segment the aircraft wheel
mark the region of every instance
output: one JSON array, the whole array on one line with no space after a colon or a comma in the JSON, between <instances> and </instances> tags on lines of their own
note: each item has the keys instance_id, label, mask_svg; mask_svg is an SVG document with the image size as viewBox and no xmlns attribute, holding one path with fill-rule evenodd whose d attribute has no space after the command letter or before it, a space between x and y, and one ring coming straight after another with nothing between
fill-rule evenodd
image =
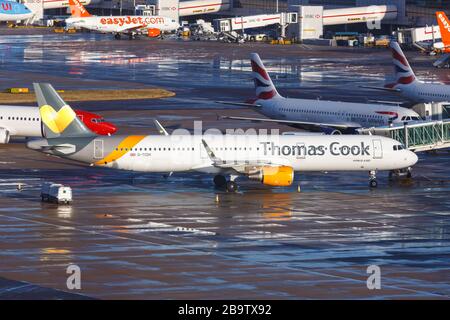
<instances>
[{"instance_id":1,"label":"aircraft wheel","mask_svg":"<svg viewBox=\"0 0 450 320\"><path fill-rule=\"evenodd\" d=\"M373 179L375 180L370 180L369 184L370 188L377 188L378 184L377 180Z\"/></svg>"},{"instance_id":2,"label":"aircraft wheel","mask_svg":"<svg viewBox=\"0 0 450 320\"><path fill-rule=\"evenodd\" d=\"M228 181L226 184L226 190L229 192L236 192L238 187L236 183L233 181Z\"/></svg>"},{"instance_id":3,"label":"aircraft wheel","mask_svg":"<svg viewBox=\"0 0 450 320\"><path fill-rule=\"evenodd\" d=\"M412 177L412 170L413 169L409 168L407 170L407 175L406 175L408 179L411 179Z\"/></svg>"},{"instance_id":4,"label":"aircraft wheel","mask_svg":"<svg viewBox=\"0 0 450 320\"><path fill-rule=\"evenodd\" d=\"M114 35L114 37L116 40L120 40L121 39L121 35L117 33L117 34Z\"/></svg>"},{"instance_id":5,"label":"aircraft wheel","mask_svg":"<svg viewBox=\"0 0 450 320\"><path fill-rule=\"evenodd\" d=\"M216 175L213 180L216 187L222 187L226 185L227 184L227 180L226 180L225 176L221 175Z\"/></svg>"}]
</instances>

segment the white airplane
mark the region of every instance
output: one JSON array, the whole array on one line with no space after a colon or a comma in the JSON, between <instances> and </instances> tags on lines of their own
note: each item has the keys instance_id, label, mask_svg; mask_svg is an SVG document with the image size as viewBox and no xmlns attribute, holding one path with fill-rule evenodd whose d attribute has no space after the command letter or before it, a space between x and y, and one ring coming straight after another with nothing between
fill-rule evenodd
<instances>
[{"instance_id":1,"label":"white airplane","mask_svg":"<svg viewBox=\"0 0 450 320\"><path fill-rule=\"evenodd\" d=\"M337 136L317 135L189 135L170 135L162 128L162 135L98 136L89 131L53 88L50 84L34 84L35 91L42 119L45 139L36 139L27 143L28 148L45 153L95 166L143 172L187 172L192 171L215 174L214 182L218 186L225 186L229 192L237 190L236 178L243 176L270 186L290 186L293 182L295 171L370 171L370 187L377 187L376 170L398 170L412 167L419 160L414 153L404 148L398 141L384 137L365 135L341 135ZM230 175L230 180L225 179L225 175Z\"/></svg>"},{"instance_id":2,"label":"white airplane","mask_svg":"<svg viewBox=\"0 0 450 320\"><path fill-rule=\"evenodd\" d=\"M9 142L11 137L43 137L42 124L39 109L35 107L21 106L0 105L0 144L5 144ZM115 133L118 129L111 123L107 122L99 115L85 111L80 110L76 110L75 113L90 130L101 135L110 135Z\"/></svg>"},{"instance_id":3,"label":"white airplane","mask_svg":"<svg viewBox=\"0 0 450 320\"><path fill-rule=\"evenodd\" d=\"M269 118L270 119L242 117L221 117L227 119L272 122L280 123L311 130L334 134L345 133L355 133L355 130L362 127L373 127L389 125L391 123L402 123L406 121L415 121L420 120L420 116L412 110L397 106L389 105L356 103L286 98L282 97L277 91L258 54L254 53L250 55L257 98L249 103L241 103L219 102L220 103L235 105L254 107L255 110Z\"/></svg>"},{"instance_id":4,"label":"white airplane","mask_svg":"<svg viewBox=\"0 0 450 320\"><path fill-rule=\"evenodd\" d=\"M160 16L92 16L78 0L69 0L69 2L71 13L71 17L65 20L68 26L78 27L101 32L104 33L113 33L116 39L120 39L121 34L127 34L131 39L136 34L146 31L149 37L158 37L163 32L176 31L180 26L178 22L171 18Z\"/></svg>"},{"instance_id":5,"label":"white airplane","mask_svg":"<svg viewBox=\"0 0 450 320\"><path fill-rule=\"evenodd\" d=\"M393 92L397 92L402 96L413 102L418 103L441 102L450 101L450 85L429 83L425 83L417 79L407 59L398 43L394 41L391 41L390 45L392 53L395 72L395 82L387 84L383 87L361 86L364 88Z\"/></svg>"}]
</instances>

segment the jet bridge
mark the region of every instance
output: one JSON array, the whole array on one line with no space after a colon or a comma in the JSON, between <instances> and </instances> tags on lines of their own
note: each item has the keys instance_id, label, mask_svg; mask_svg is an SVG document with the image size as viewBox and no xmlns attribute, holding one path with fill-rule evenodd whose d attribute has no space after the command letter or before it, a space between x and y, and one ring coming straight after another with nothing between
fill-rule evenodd
<instances>
[{"instance_id":1,"label":"jet bridge","mask_svg":"<svg viewBox=\"0 0 450 320\"><path fill-rule=\"evenodd\" d=\"M412 151L417 152L440 149L450 148L450 119L445 119L445 120L425 122L408 124L397 126L360 129L359 134L370 134L390 137L404 144L406 148Z\"/></svg>"}]
</instances>

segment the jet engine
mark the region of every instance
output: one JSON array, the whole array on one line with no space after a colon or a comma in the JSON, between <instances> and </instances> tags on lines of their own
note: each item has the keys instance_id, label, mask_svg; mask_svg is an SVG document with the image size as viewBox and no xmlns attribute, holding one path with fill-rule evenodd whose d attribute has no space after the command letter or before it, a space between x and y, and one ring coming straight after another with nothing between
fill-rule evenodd
<instances>
[{"instance_id":1,"label":"jet engine","mask_svg":"<svg viewBox=\"0 0 450 320\"><path fill-rule=\"evenodd\" d=\"M155 38L161 35L161 33L160 29L154 28L149 28L147 32L148 37L153 38Z\"/></svg>"},{"instance_id":2,"label":"jet engine","mask_svg":"<svg viewBox=\"0 0 450 320\"><path fill-rule=\"evenodd\" d=\"M343 133L340 130L333 128L325 126L321 126L320 129L322 132L328 135L339 135Z\"/></svg>"},{"instance_id":3,"label":"jet engine","mask_svg":"<svg viewBox=\"0 0 450 320\"><path fill-rule=\"evenodd\" d=\"M290 186L293 182L294 176L294 172L292 167L286 166L264 166L256 172L249 174L249 179L259 181L266 185L273 186Z\"/></svg>"},{"instance_id":4,"label":"jet engine","mask_svg":"<svg viewBox=\"0 0 450 320\"><path fill-rule=\"evenodd\" d=\"M10 136L9 131L3 128L0 128L0 143L3 144L7 144L9 142L10 138Z\"/></svg>"}]
</instances>

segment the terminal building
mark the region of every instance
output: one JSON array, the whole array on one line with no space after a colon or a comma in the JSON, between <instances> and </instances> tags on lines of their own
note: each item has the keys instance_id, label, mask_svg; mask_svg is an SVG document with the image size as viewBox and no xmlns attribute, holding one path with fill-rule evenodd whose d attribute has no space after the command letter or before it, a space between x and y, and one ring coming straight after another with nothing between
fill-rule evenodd
<instances>
[{"instance_id":1,"label":"terminal building","mask_svg":"<svg viewBox=\"0 0 450 320\"><path fill-rule=\"evenodd\" d=\"M148 8L152 14L168 16L181 21L195 22L198 18L207 21L221 18L238 17L247 17L262 14L268 14L292 12L297 13L298 21L289 27L289 34L299 39L320 38L328 32L346 31L369 32L376 34L389 34L398 28L413 27L419 27L436 24L435 12L440 9L449 13L450 0L91 0L88 9L92 14L101 15L136 14L136 6ZM372 20L381 20L381 24L374 29L368 30L368 23ZM59 14L67 13L67 8L60 9Z\"/></svg>"},{"instance_id":2,"label":"terminal building","mask_svg":"<svg viewBox=\"0 0 450 320\"><path fill-rule=\"evenodd\" d=\"M222 3L220 11L210 13L211 19L219 17L232 16L243 16L268 13L285 12L292 10L297 6L322 6L326 9L347 8L359 7L375 5L395 5L398 10L398 15L396 19L388 22L389 24L412 27L430 25L435 23L435 10L449 10L450 6L450 0L218 0L211 3L215 4ZM117 14L121 9L123 14L133 14L135 5L148 5L164 6L171 5L172 0L91 0L91 4L88 6L89 10L96 14ZM212 2L207 0L179 0L180 7L182 8L184 3L205 3L208 5Z\"/></svg>"}]
</instances>

